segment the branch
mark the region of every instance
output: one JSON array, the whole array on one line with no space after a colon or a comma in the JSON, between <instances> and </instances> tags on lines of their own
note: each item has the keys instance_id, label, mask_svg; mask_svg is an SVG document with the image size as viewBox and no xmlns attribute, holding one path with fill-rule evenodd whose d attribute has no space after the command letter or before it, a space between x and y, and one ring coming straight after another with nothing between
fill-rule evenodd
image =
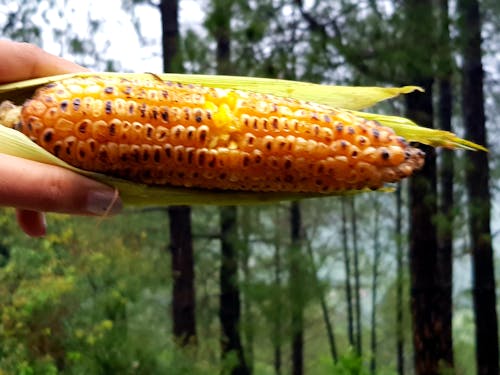
<instances>
[{"instance_id":1,"label":"branch","mask_svg":"<svg viewBox=\"0 0 500 375\"><path fill-rule=\"evenodd\" d=\"M345 59L345 61L366 76L374 78L383 81L391 80L383 74L367 65L365 62L368 58L374 58L377 56L372 52L353 52L353 49L346 45L343 36L342 32L335 18L332 18L328 24L319 22L313 15L305 10L303 4L303 0L295 0L295 3L298 7L301 14L309 25L311 31L319 32L323 39L324 43L329 39L330 39L337 50ZM328 25L333 29L334 34L332 37L328 32Z\"/></svg>"}]
</instances>

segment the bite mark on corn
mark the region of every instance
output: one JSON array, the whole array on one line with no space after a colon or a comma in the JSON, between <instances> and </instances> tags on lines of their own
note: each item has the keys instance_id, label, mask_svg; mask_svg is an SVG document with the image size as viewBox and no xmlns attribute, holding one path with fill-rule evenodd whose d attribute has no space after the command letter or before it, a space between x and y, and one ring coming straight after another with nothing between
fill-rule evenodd
<instances>
[{"instance_id":1,"label":"bite mark on corn","mask_svg":"<svg viewBox=\"0 0 500 375\"><path fill-rule=\"evenodd\" d=\"M113 77L96 76L69 78L44 86L22 108L17 128L41 146L61 159L76 167L147 184L235 190L331 193L365 188L378 189L388 182L396 182L410 175L424 164L424 153L409 145L391 129L344 111L309 102L257 93L161 81L157 79L131 80Z\"/></svg>"}]
</instances>

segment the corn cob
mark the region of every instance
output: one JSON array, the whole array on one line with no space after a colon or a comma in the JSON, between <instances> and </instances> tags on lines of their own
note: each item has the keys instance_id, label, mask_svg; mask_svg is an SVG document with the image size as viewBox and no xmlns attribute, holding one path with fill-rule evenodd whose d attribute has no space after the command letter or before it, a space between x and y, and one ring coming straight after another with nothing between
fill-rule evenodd
<instances>
[{"instance_id":1,"label":"corn cob","mask_svg":"<svg viewBox=\"0 0 500 375\"><path fill-rule=\"evenodd\" d=\"M104 76L86 76L69 78L51 83L37 90L34 96L23 105L16 128L54 155L76 167L150 185L163 185L231 190L335 193L340 191L382 187L386 182L395 182L410 175L423 165L424 155L422 151L409 145L391 129L341 110L310 102L258 93L168 82L155 78L138 80Z\"/></svg>"}]
</instances>

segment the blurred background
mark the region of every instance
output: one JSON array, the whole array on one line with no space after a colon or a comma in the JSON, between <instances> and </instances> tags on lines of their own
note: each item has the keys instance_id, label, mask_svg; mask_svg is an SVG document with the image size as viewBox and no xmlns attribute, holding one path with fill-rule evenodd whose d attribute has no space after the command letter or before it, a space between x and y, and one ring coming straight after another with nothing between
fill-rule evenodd
<instances>
[{"instance_id":1,"label":"blurred background","mask_svg":"<svg viewBox=\"0 0 500 375\"><path fill-rule=\"evenodd\" d=\"M498 374L498 333L496 288L498 277L498 234L500 230L498 188L499 175L500 49L500 3L495 0L247 0L112 0L104 1L36 0L0 1L1 37L31 43L97 71L205 73L269 77L333 84L390 86L418 84L427 90L377 107L374 111L406 115L425 126L446 129L490 147L490 153L433 151L427 148L427 166L416 176L390 191L254 207L173 207L129 208L119 217L102 219L49 215L49 232L44 239L28 239L15 224L14 210L0 207L0 374Z\"/></svg>"}]
</instances>

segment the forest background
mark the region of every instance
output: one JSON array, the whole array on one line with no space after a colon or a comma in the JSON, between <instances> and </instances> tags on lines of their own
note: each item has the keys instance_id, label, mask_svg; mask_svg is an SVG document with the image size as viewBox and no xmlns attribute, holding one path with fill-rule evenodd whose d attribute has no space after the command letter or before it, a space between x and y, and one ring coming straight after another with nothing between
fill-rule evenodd
<instances>
[{"instance_id":1,"label":"forest background","mask_svg":"<svg viewBox=\"0 0 500 375\"><path fill-rule=\"evenodd\" d=\"M155 1L151 0L74 1L68 0L4 0L0 2L0 25L3 38L30 42L97 71L175 72L273 77L331 84L390 86L420 84L427 92L378 106L376 111L406 115L427 126L452 130L489 147L490 153L427 151L427 167L417 176L395 188L394 193L374 193L261 206L220 208L212 206L128 209L120 216L103 220L50 214L48 235L42 239L27 239L15 225L13 209L0 209L0 373L5 374L412 374L498 374L498 332L496 291L499 257L494 253L500 228L498 190L500 168L497 119L500 111L500 3L494 0L368 0L354 1L250 0Z\"/></svg>"}]
</instances>

